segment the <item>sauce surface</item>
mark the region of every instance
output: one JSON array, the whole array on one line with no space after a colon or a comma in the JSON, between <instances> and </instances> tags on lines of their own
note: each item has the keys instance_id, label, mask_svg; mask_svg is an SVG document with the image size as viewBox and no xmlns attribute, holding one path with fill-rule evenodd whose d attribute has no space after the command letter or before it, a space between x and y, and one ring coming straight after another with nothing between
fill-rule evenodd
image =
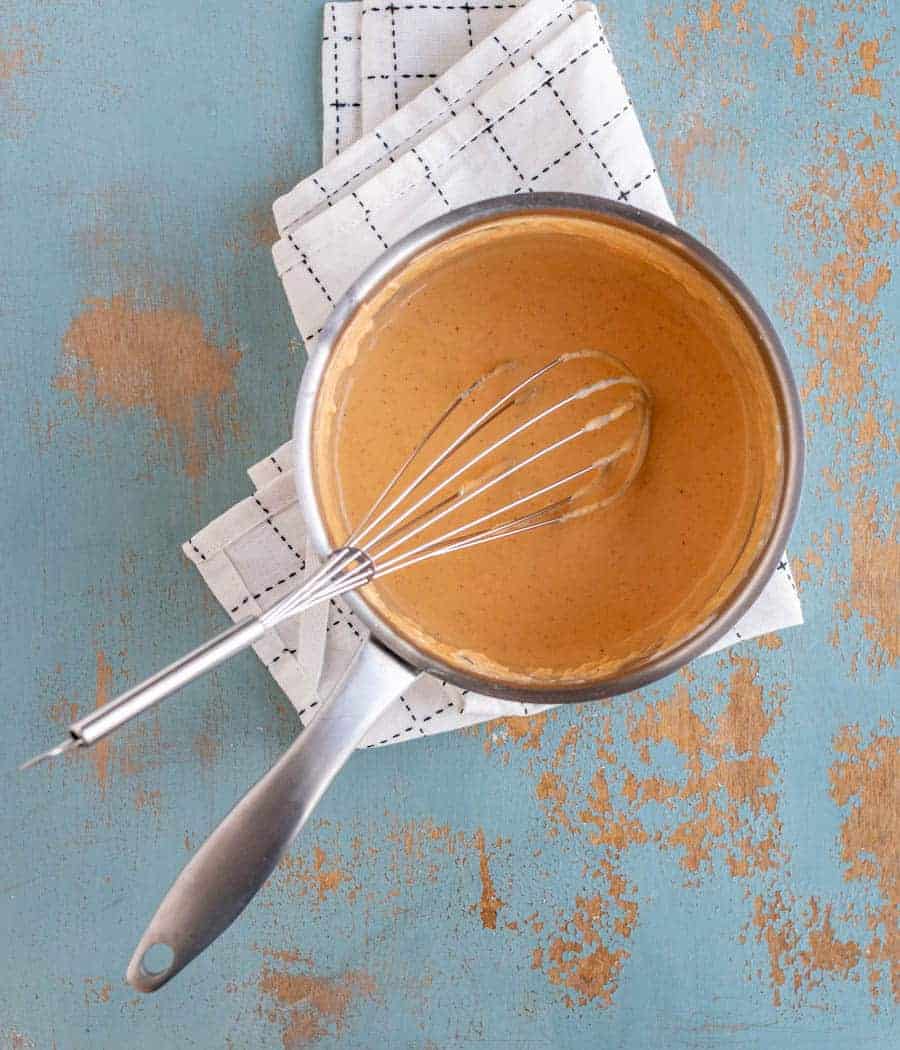
<instances>
[{"instance_id":1,"label":"sauce surface","mask_svg":"<svg viewBox=\"0 0 900 1050\"><path fill-rule=\"evenodd\" d=\"M346 327L325 376L316 410L314 437L315 479L332 543L341 544L456 393L504 363L511 363L520 377L562 355L589 348L616 356L652 393L652 431L645 462L625 495L611 506L544 529L422 563L369 585L361 594L407 638L468 674L500 675L526 689L602 680L682 641L706 623L743 575L765 541L780 476L780 442L774 398L750 327L731 300L688 260L644 232L605 220L540 215L499 220L458 235L422 254L376 293ZM572 390L572 372L558 367L542 383L542 397L562 396ZM584 464L575 448L563 450L552 469L557 474ZM580 378L592 379L603 364L596 356L577 363Z\"/></svg>"}]
</instances>

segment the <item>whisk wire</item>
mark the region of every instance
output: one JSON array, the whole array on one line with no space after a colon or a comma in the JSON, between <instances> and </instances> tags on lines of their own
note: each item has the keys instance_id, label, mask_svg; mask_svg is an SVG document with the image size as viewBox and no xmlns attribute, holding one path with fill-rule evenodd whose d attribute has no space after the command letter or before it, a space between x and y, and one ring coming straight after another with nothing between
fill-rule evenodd
<instances>
[{"instance_id":1,"label":"whisk wire","mask_svg":"<svg viewBox=\"0 0 900 1050\"><path fill-rule=\"evenodd\" d=\"M492 488L587 433L589 427L583 426L497 473L466 493L460 495L438 512L428 516L416 526L376 553L379 561L396 548L449 515L456 512ZM486 514L475 522L459 527L463 530L473 525L508 512L525 503L531 502L548 489L540 489ZM512 436L520 433L540 417L536 416L532 420L490 445L471 461L472 466L510 440ZM565 478L546 487L553 490L566 482ZM546 410L547 415L561 406L562 401ZM609 421L622 415L624 412L609 413ZM445 539L453 536L460 530L454 530L444 535ZM431 494L439 490L439 485ZM590 466L584 472L594 468Z\"/></svg>"},{"instance_id":2,"label":"whisk wire","mask_svg":"<svg viewBox=\"0 0 900 1050\"><path fill-rule=\"evenodd\" d=\"M561 355L528 376L492 405L460 434L449 446L424 468L421 472L392 503L364 528L360 526L352 535L347 543L361 544L367 534L395 509L426 479L437 471L456 450L510 406L519 394L565 360L567 355ZM508 368L510 364L502 364L478 380L452 402L439 421L419 444L394 476L375 504L381 503L437 430L470 395L489 380ZM420 501L402 513L393 526L399 525L425 501ZM445 480L444 487L457 477L462 470ZM373 546L380 537L368 544ZM474 461L465 468L469 470Z\"/></svg>"},{"instance_id":3,"label":"whisk wire","mask_svg":"<svg viewBox=\"0 0 900 1050\"><path fill-rule=\"evenodd\" d=\"M412 514L464 474L469 474L479 463L553 414L577 400L619 385L634 385L640 383L632 376L623 376L599 381L582 387L530 417L481 450L414 502L391 526L392 532ZM456 439L440 457L429 465L388 510L394 509L398 502L413 492L419 484L430 476L459 446L462 440L467 440L485 426L498 406L503 405L511 395L506 395L465 431L461 437ZM585 432L585 426L576 432L553 444L526 460L518 467L493 478L483 487L461 497L454 509L460 507L488 488ZM563 361L566 356L561 356L522 382L516 389L520 390ZM366 543L367 549L373 552L389 530L384 530ZM605 423L611 422L629 409L612 413ZM433 518L430 524L444 517L449 511L445 510ZM414 535L428 525L421 524L406 537ZM396 539L393 544L381 552L382 556L397 545ZM352 542L359 543L363 537L355 534Z\"/></svg>"},{"instance_id":4,"label":"whisk wire","mask_svg":"<svg viewBox=\"0 0 900 1050\"><path fill-rule=\"evenodd\" d=\"M607 506L627 489L641 465L649 438L649 393L640 381L628 372L587 383L509 429L431 487L424 485L455 452L512 406L544 376L567 361L584 356L608 357L595 350L560 355L517 383L484 410L393 496L423 450L466 400L511 366L502 363L456 396L402 464L344 545L333 552L303 586L274 604L259 618L270 627L324 600L330 600L379 578L436 557L527 532L562 521L584 489L518 516L507 517L521 507L591 474L600 475L633 450L635 458L626 476L614 492L597 500L590 508ZM410 548L413 539L507 480L588 433L599 431L635 409L642 413L637 437L621 443L614 451L581 468ZM447 494L446 490L515 439L570 404L619 386L633 388L634 395L560 438L475 482L463 483ZM396 512L407 499L410 505ZM415 494L423 485L427 491Z\"/></svg>"}]
</instances>

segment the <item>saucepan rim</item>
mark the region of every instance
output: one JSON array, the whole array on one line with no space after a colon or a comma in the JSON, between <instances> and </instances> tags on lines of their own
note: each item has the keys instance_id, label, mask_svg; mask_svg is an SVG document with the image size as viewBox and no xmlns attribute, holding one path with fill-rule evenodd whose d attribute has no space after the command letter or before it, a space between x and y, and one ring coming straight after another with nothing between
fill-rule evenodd
<instances>
[{"instance_id":1,"label":"saucepan rim","mask_svg":"<svg viewBox=\"0 0 900 1050\"><path fill-rule=\"evenodd\" d=\"M347 290L334 307L321 332L302 379L294 414L295 482L301 509L315 549L324 556L330 548L317 497L313 471L313 424L317 395L335 346L356 311L390 277L421 252L452 235L493 220L536 213L605 216L648 230L712 276L749 320L766 361L781 415L784 455L782 488L769 539L741 584L708 623L671 650L649 658L644 665L601 680L532 688L479 674L467 674L424 651L397 632L366 603L358 592L341 597L384 646L409 665L466 689L504 699L546 703L581 702L629 692L674 673L720 640L751 606L773 574L781 557L799 507L805 454L802 412L797 387L784 349L770 319L744 283L716 254L677 226L630 205L588 195L558 192L542 192L490 198L453 210L417 228L382 253Z\"/></svg>"}]
</instances>

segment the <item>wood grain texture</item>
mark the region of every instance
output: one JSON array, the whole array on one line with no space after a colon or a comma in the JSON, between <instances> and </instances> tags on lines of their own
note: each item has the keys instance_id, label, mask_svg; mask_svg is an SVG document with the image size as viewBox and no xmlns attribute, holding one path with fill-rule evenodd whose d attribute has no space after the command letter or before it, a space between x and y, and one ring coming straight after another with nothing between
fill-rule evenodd
<instances>
[{"instance_id":1,"label":"wood grain texture","mask_svg":"<svg viewBox=\"0 0 900 1050\"><path fill-rule=\"evenodd\" d=\"M698 662L680 677L637 695L357 755L245 918L172 986L153 999L135 996L120 977L134 944L168 885L217 820L291 741L296 719L263 669L248 654L83 760L21 776L6 770L56 739L61 725L221 628L221 614L177 550L181 540L248 491L243 469L286 437L303 354L268 253L270 201L318 163L320 3L19 2L0 4L0 350L3 381L2 543L5 716L0 842L0 1047L397 1047L887 1047L895 1044L900 981L898 835L896 442L897 213L896 26L885 0L601 3L601 14L681 221L739 271L777 322L803 387L810 449L805 500L791 549L809 624Z\"/></svg>"}]
</instances>

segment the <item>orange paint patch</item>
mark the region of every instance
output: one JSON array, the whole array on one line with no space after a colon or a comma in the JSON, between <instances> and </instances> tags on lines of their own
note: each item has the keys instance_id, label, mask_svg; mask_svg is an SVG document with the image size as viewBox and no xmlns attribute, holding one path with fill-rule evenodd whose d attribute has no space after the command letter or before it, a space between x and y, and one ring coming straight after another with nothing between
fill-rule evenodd
<instances>
[{"instance_id":1,"label":"orange paint patch","mask_svg":"<svg viewBox=\"0 0 900 1050\"><path fill-rule=\"evenodd\" d=\"M725 750L733 750L737 755L758 754L764 738L780 711L778 707L767 710L764 700L762 686L755 680L760 666L754 659L731 656L731 664L734 669L730 679L728 691L728 703L720 718L714 739L715 747Z\"/></svg>"},{"instance_id":2,"label":"orange paint patch","mask_svg":"<svg viewBox=\"0 0 900 1050\"><path fill-rule=\"evenodd\" d=\"M219 348L206 334L200 316L188 307L180 293L165 289L156 302L140 301L134 292L88 301L85 310L72 321L63 341L64 369L55 381L56 388L72 393L82 407L93 404L114 415L126 411L143 410L151 412L168 447L178 449L188 476L196 479L205 473L211 444L222 444L226 416L234 408L234 372L241 356L234 344Z\"/></svg>"},{"instance_id":3,"label":"orange paint patch","mask_svg":"<svg viewBox=\"0 0 900 1050\"><path fill-rule=\"evenodd\" d=\"M819 975L834 974L846 979L859 962L861 953L858 945L853 941L843 942L836 937L831 920L832 910L830 906L826 908L820 927L811 928L808 935L809 947L800 952L798 957L801 969L808 983L814 983Z\"/></svg>"},{"instance_id":4,"label":"orange paint patch","mask_svg":"<svg viewBox=\"0 0 900 1050\"><path fill-rule=\"evenodd\" d=\"M564 732L554 752L551 764L557 770L565 759L573 759L580 735L580 727L578 723L573 723Z\"/></svg>"},{"instance_id":5,"label":"orange paint patch","mask_svg":"<svg viewBox=\"0 0 900 1050\"><path fill-rule=\"evenodd\" d=\"M261 952L262 956L267 959L274 960L283 963L302 963L307 969L312 968L313 964L311 957L303 955L296 949L278 949L267 947L260 948L258 945L253 945L254 949Z\"/></svg>"},{"instance_id":6,"label":"orange paint patch","mask_svg":"<svg viewBox=\"0 0 900 1050\"><path fill-rule=\"evenodd\" d=\"M84 1001L87 1006L98 1004L104 1004L109 1002L111 994L111 987L110 983L106 982L101 978L84 978Z\"/></svg>"},{"instance_id":7,"label":"orange paint patch","mask_svg":"<svg viewBox=\"0 0 900 1050\"><path fill-rule=\"evenodd\" d=\"M871 304L881 290L890 281L892 274L890 266L885 263L877 263L872 271L871 275L867 280L859 282L855 289L856 296L864 304Z\"/></svg>"},{"instance_id":8,"label":"orange paint patch","mask_svg":"<svg viewBox=\"0 0 900 1050\"><path fill-rule=\"evenodd\" d=\"M144 720L131 725L127 736L118 739L116 746L119 759L119 772L124 777L129 777L160 768L163 751L173 748L175 744L163 742L158 716L151 716L151 721Z\"/></svg>"},{"instance_id":9,"label":"orange paint patch","mask_svg":"<svg viewBox=\"0 0 900 1050\"><path fill-rule=\"evenodd\" d=\"M196 734L192 743L192 749L204 771L212 769L221 756L223 743L226 733L225 726L227 714L227 701L224 696L217 692L209 699L202 711L201 731Z\"/></svg>"},{"instance_id":10,"label":"orange paint patch","mask_svg":"<svg viewBox=\"0 0 900 1050\"><path fill-rule=\"evenodd\" d=\"M148 809L158 817L160 816L161 806L161 794L160 790L156 790L148 791L140 787L135 794L134 799L134 806L136 811L140 812Z\"/></svg>"},{"instance_id":11,"label":"orange paint patch","mask_svg":"<svg viewBox=\"0 0 900 1050\"><path fill-rule=\"evenodd\" d=\"M58 724L66 726L77 719L79 708L78 704L63 698L52 705L49 710L49 715L52 721Z\"/></svg>"},{"instance_id":12,"label":"orange paint patch","mask_svg":"<svg viewBox=\"0 0 900 1050\"><path fill-rule=\"evenodd\" d=\"M690 693L685 685L678 682L670 698L649 706L631 730L629 735L632 741L641 746L643 760L649 762L649 743L658 744L669 741L678 752L688 759L689 768L699 768L699 755L708 735L708 730L702 719L693 711Z\"/></svg>"},{"instance_id":13,"label":"orange paint patch","mask_svg":"<svg viewBox=\"0 0 900 1050\"><path fill-rule=\"evenodd\" d=\"M535 790L536 797L539 801L546 802L545 812L551 824L549 834L554 837L558 835L560 826L570 832L576 831L565 809L564 804L568 796L568 790L565 784L558 774L551 770L545 770L541 775Z\"/></svg>"},{"instance_id":14,"label":"orange paint patch","mask_svg":"<svg viewBox=\"0 0 900 1050\"><path fill-rule=\"evenodd\" d=\"M15 1029L10 1029L6 1031L5 1036L8 1042L9 1050L34 1050L37 1044L27 1036L21 1032Z\"/></svg>"},{"instance_id":15,"label":"orange paint patch","mask_svg":"<svg viewBox=\"0 0 900 1050\"><path fill-rule=\"evenodd\" d=\"M786 978L786 971L793 958L798 941L798 935L791 914L791 910L780 891L776 891L771 899L767 901L761 896L757 896L754 901L752 922L757 931L756 942L765 944L769 958L769 976L773 991L773 1003L777 1008L782 1003L782 991Z\"/></svg>"},{"instance_id":16,"label":"orange paint patch","mask_svg":"<svg viewBox=\"0 0 900 1050\"><path fill-rule=\"evenodd\" d=\"M498 912L505 906L505 902L497 895L489 868L489 860L485 845L485 838L483 830L479 828L474 834L474 842L479 858L479 869L481 884L481 894L478 908L482 925L485 929L496 930Z\"/></svg>"},{"instance_id":17,"label":"orange paint patch","mask_svg":"<svg viewBox=\"0 0 900 1050\"><path fill-rule=\"evenodd\" d=\"M700 8L698 14L700 30L705 34L722 28L721 18L722 4L717 0L713 0L708 9Z\"/></svg>"},{"instance_id":18,"label":"orange paint patch","mask_svg":"<svg viewBox=\"0 0 900 1050\"><path fill-rule=\"evenodd\" d=\"M24 73L26 68L26 55L24 47L19 46L13 49L6 49L0 50L0 83L11 80L15 77Z\"/></svg>"},{"instance_id":19,"label":"orange paint patch","mask_svg":"<svg viewBox=\"0 0 900 1050\"><path fill-rule=\"evenodd\" d=\"M801 292L796 299L782 302L781 313L790 322L796 321L800 299L806 299L805 328L795 329L795 335L815 354L816 364L808 371L803 392L808 403L815 403L822 421L831 424L836 408L856 410L864 394L874 388L869 350L877 345L881 314L867 309L882 295L890 276L889 265L878 256L889 238L889 215L897 185L897 176L880 161L867 166L859 162L851 163L848 153L834 140L824 148L829 163L810 169L810 186L789 205L788 219L805 242L811 235L814 249L830 248L832 255L817 271L798 270L797 277Z\"/></svg>"},{"instance_id":20,"label":"orange paint patch","mask_svg":"<svg viewBox=\"0 0 900 1050\"><path fill-rule=\"evenodd\" d=\"M815 26L816 16L814 8L802 6L795 8L795 31L791 38L791 48L795 63L795 72L799 77L805 74L805 68L803 63L810 46L804 34L806 29Z\"/></svg>"},{"instance_id":21,"label":"orange paint patch","mask_svg":"<svg viewBox=\"0 0 900 1050\"><path fill-rule=\"evenodd\" d=\"M867 75L855 82L851 90L853 94L877 98L881 98L882 88L881 82L871 74L883 60L879 57L880 42L877 38L861 42L858 51L859 60Z\"/></svg>"},{"instance_id":22,"label":"orange paint patch","mask_svg":"<svg viewBox=\"0 0 900 1050\"><path fill-rule=\"evenodd\" d=\"M400 892L399 885L414 885L424 881L435 885L442 878L448 862L467 863L471 852L471 835L461 831L452 831L447 825L439 826L430 821L421 822L410 820L397 825L387 835L388 850L387 865L393 877L390 895L397 896Z\"/></svg>"},{"instance_id":23,"label":"orange paint patch","mask_svg":"<svg viewBox=\"0 0 900 1050\"><path fill-rule=\"evenodd\" d=\"M20 129L20 122L23 117L32 116L23 103L20 88L23 82L43 60L43 49L37 38L37 30L33 27L10 26L6 31L0 29L0 137L17 137Z\"/></svg>"},{"instance_id":24,"label":"orange paint patch","mask_svg":"<svg viewBox=\"0 0 900 1050\"><path fill-rule=\"evenodd\" d=\"M855 39L855 30L848 22L844 21L839 24L838 34L835 40L834 47L835 50L842 50L851 42Z\"/></svg>"},{"instance_id":25,"label":"orange paint patch","mask_svg":"<svg viewBox=\"0 0 900 1050\"><path fill-rule=\"evenodd\" d=\"M488 732L492 736L498 733L512 743L520 746L522 750L538 750L541 744L542 736L547 723L549 712L541 712L535 715L524 717L506 717L497 719L489 723Z\"/></svg>"},{"instance_id":26,"label":"orange paint patch","mask_svg":"<svg viewBox=\"0 0 900 1050\"><path fill-rule=\"evenodd\" d=\"M43 60L43 49L37 39L37 27L10 25L0 33L0 91L4 84L24 75L34 66Z\"/></svg>"},{"instance_id":27,"label":"orange paint patch","mask_svg":"<svg viewBox=\"0 0 900 1050\"><path fill-rule=\"evenodd\" d=\"M856 81L851 90L854 95L865 96L875 99L880 99L882 95L882 85L880 80L870 76L865 76Z\"/></svg>"},{"instance_id":28,"label":"orange paint patch","mask_svg":"<svg viewBox=\"0 0 900 1050\"><path fill-rule=\"evenodd\" d=\"M614 855L618 855L632 844L642 844L648 841L648 835L640 821L629 815L624 809L614 805L606 772L602 766L595 771L590 783L590 791L584 800L585 808L581 810L579 816L582 823L592 827L589 840L592 844L605 847Z\"/></svg>"},{"instance_id":29,"label":"orange paint patch","mask_svg":"<svg viewBox=\"0 0 900 1050\"><path fill-rule=\"evenodd\" d=\"M280 862L278 868L286 882L295 892L299 891L301 896L313 895L317 904L321 904L330 894L334 894L345 884L352 884L353 881L348 871L344 870L336 861L329 862L327 855L319 846L314 846L312 864L302 855L287 854Z\"/></svg>"},{"instance_id":30,"label":"orange paint patch","mask_svg":"<svg viewBox=\"0 0 900 1050\"><path fill-rule=\"evenodd\" d=\"M220 748L220 744L218 739L206 732L202 732L195 737L192 745L192 749L199 760L201 765L205 769L209 769L214 765L218 756Z\"/></svg>"},{"instance_id":31,"label":"orange paint patch","mask_svg":"<svg viewBox=\"0 0 900 1050\"><path fill-rule=\"evenodd\" d=\"M651 705L632 726L629 734L645 764L651 761L651 747L669 743L685 759L686 777L671 781L655 776L642 778L629 771L622 791L631 804L625 824L638 841L647 835L637 814L648 803L665 802L677 816L660 838L661 848L676 850L683 870L693 876L710 865L717 854L723 856L733 876L745 877L776 867L779 859L776 786L779 770L774 760L762 752L764 739L781 712L780 700L767 697L757 679L759 667L755 659L731 655L729 661L733 671L723 689L727 702L715 721L707 721L696 714L688 688L679 682L670 697Z\"/></svg>"},{"instance_id":32,"label":"orange paint patch","mask_svg":"<svg viewBox=\"0 0 900 1050\"><path fill-rule=\"evenodd\" d=\"M682 136L672 138L668 145L669 166L675 180L674 207L676 214L683 215L691 211L694 206L694 193L689 189L688 168L692 158L701 149L710 150L716 146L716 137L714 131L704 120L700 114L694 114L691 118L691 122L686 132Z\"/></svg>"},{"instance_id":33,"label":"orange paint patch","mask_svg":"<svg viewBox=\"0 0 900 1050\"><path fill-rule=\"evenodd\" d=\"M872 644L868 663L873 670L880 671L886 665L895 666L900 649L900 620L898 616L898 581L900 577L900 546L897 541L898 519L896 513L893 522L880 522L878 495L861 490L851 513L851 560L850 605L862 619L864 633Z\"/></svg>"},{"instance_id":34,"label":"orange paint patch","mask_svg":"<svg viewBox=\"0 0 900 1050\"><path fill-rule=\"evenodd\" d=\"M845 881L868 885L877 893L879 903L866 915L870 938L864 952L869 969L870 986L877 1001L882 968L888 971L894 1002L900 1002L900 856L896 847L900 838L900 808L897 803L897 787L900 782L900 741L897 737L873 733L864 746L858 726L847 726L836 736L835 750L839 756L830 769L830 794L836 804L848 811L841 825L840 839Z\"/></svg>"},{"instance_id":35,"label":"orange paint patch","mask_svg":"<svg viewBox=\"0 0 900 1050\"><path fill-rule=\"evenodd\" d=\"M776 889L767 899L759 895L755 899L751 924L755 931L755 940L766 947L769 960L769 979L772 989L774 1006L781 1006L785 993L792 993L794 1005L801 1006L810 990L821 986L829 979L851 980L864 954L856 941L839 939L833 925L833 906L827 905L822 909L817 898L812 896L806 903Z\"/></svg>"},{"instance_id":36,"label":"orange paint patch","mask_svg":"<svg viewBox=\"0 0 900 1050\"><path fill-rule=\"evenodd\" d=\"M575 902L576 908L572 916L562 922L556 935L550 938L547 952L548 960L546 970L550 982L567 988L576 993L580 1006L599 998L602 1005L610 1005L618 984L619 975L628 952L623 949L612 951L605 946L601 938L601 932L604 915L604 903L600 895L588 898L578 896Z\"/></svg>"},{"instance_id":37,"label":"orange paint patch","mask_svg":"<svg viewBox=\"0 0 900 1050\"><path fill-rule=\"evenodd\" d=\"M689 25L682 23L675 26L672 39L665 42L665 47L680 66L685 67L688 57Z\"/></svg>"},{"instance_id":38,"label":"orange paint patch","mask_svg":"<svg viewBox=\"0 0 900 1050\"><path fill-rule=\"evenodd\" d=\"M882 428L880 416L890 425L894 415L893 404L889 402L878 406L878 414L870 408L862 415L858 422L854 439L853 460L850 470L850 480L856 487L863 479L875 473L875 457L878 452L886 453L892 450L892 443Z\"/></svg>"},{"instance_id":39,"label":"orange paint patch","mask_svg":"<svg viewBox=\"0 0 900 1050\"><path fill-rule=\"evenodd\" d=\"M88 756L94 767L97 781L100 791L101 797L105 798L109 781L113 747L111 738L107 737L94 745L88 752ZM98 708L107 703L110 698L110 689L113 679L112 670L103 651L98 649L96 656L95 692L96 698L95 707Z\"/></svg>"},{"instance_id":40,"label":"orange paint patch","mask_svg":"<svg viewBox=\"0 0 900 1050\"><path fill-rule=\"evenodd\" d=\"M873 39L862 42L859 47L859 58L864 69L868 72L874 71L876 65L881 63L879 56L880 41L877 39Z\"/></svg>"},{"instance_id":41,"label":"orange paint patch","mask_svg":"<svg viewBox=\"0 0 900 1050\"><path fill-rule=\"evenodd\" d=\"M278 238L271 207L267 204L246 212L245 222L249 240L253 246L270 248Z\"/></svg>"},{"instance_id":42,"label":"orange paint patch","mask_svg":"<svg viewBox=\"0 0 900 1050\"><path fill-rule=\"evenodd\" d=\"M874 732L864 745L858 726L847 726L838 733L834 745L837 756L829 771L831 797L846 813L841 825L840 842L845 881L862 884L868 892L859 895L865 913L853 922L855 937L844 938L835 930L835 905L812 896L805 902L778 888L755 898L750 928L755 931L755 940L766 947L774 1005L781 1005L784 994L792 992L795 1005L801 1005L807 992L832 980L858 980L862 967L866 969L875 1010L887 978L894 1000L900 1002L900 867L896 846L900 833L900 816L896 803L896 787L900 780L900 739ZM855 909L849 907L841 918L845 922L853 920Z\"/></svg>"},{"instance_id":43,"label":"orange paint patch","mask_svg":"<svg viewBox=\"0 0 900 1050\"><path fill-rule=\"evenodd\" d=\"M264 1014L270 1022L281 1026L283 1050L296 1050L325 1038L341 1037L348 1029L348 1016L354 1001L373 999L378 989L374 978L362 970L351 970L336 977L323 977L264 964L257 982L259 993L270 1003Z\"/></svg>"}]
</instances>

